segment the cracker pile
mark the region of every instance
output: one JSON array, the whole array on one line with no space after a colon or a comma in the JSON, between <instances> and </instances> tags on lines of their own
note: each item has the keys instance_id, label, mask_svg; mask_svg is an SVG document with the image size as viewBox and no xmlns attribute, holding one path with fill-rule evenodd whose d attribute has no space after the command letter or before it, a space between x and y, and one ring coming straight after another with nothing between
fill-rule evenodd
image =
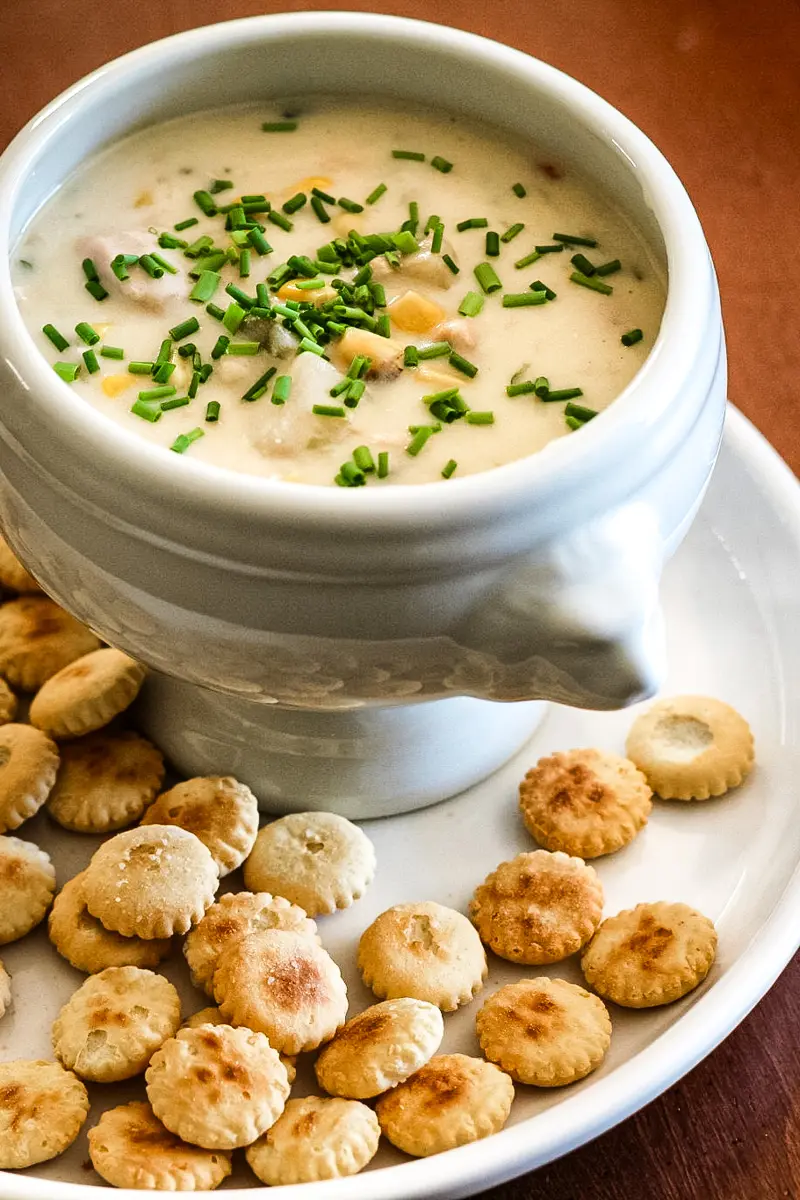
<instances>
[{"instance_id":1,"label":"cracker pile","mask_svg":"<svg viewBox=\"0 0 800 1200\"><path fill-rule=\"evenodd\" d=\"M46 597L0 539L0 584L24 593L0 606L0 854L0 945L22 938L46 918L53 948L88 977L61 1010L51 1029L55 1061L0 1062L0 1169L26 1168L61 1154L75 1140L89 1113L88 1087L141 1077L148 1098L106 1110L89 1133L90 1162L113 1187L173 1190L213 1190L231 1173L233 1153L242 1151L257 1180L274 1187L354 1175L373 1160L382 1136L409 1156L436 1154L498 1132L508 1120L517 1085L550 1088L576 1083L600 1066L613 1038L607 1002L633 1009L672 1003L696 987L712 968L718 940L712 921L682 902L651 901L603 919L603 886L590 860L620 851L642 831L657 797L705 801L741 783L753 765L753 738L744 719L722 702L692 695L660 701L633 722L625 758L593 748L559 751L541 759L520 783L520 816L538 846L496 866L475 889L468 915L431 900L396 904L379 915L360 936L357 967L379 1002L347 1020L348 998L341 972L322 944L314 917L350 907L375 877L375 849L361 829L334 813L300 812L259 827L258 802L248 787L229 776L186 780L162 792L165 770L161 752L136 732L108 726L136 699L146 670L126 655L108 647ZM56 887L54 865L37 845L10 834L45 805L50 818L70 831L110 835L80 874ZM488 976L487 949L526 972L485 999L475 1018L479 1056L440 1053L446 1014L474 1000ZM215 1003L182 1020L178 992L157 969L179 940L194 985ZM319 1096L291 1097L298 1054L314 1051ZM551 975L551 966L579 953L586 988ZM220 879L242 866L245 889L217 896ZM33 691L29 724L17 723L16 689ZM13 999L13 984L0 961L0 1019Z\"/></svg>"}]
</instances>

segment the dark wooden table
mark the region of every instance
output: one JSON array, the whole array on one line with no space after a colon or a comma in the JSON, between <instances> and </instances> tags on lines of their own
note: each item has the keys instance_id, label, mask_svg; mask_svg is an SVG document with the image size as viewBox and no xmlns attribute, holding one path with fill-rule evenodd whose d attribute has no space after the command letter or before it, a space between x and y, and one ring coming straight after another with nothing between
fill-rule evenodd
<instances>
[{"instance_id":1,"label":"dark wooden table","mask_svg":"<svg viewBox=\"0 0 800 1200\"><path fill-rule=\"evenodd\" d=\"M55 93L99 64L142 43L197 25L266 11L340 8L388 11L436 20L500 39L563 68L605 96L650 134L679 171L700 213L717 264L728 333L732 397L796 470L800 467L800 269L797 262L800 198L800 6L794 0L577 0L437 0L396 0L394 4L232 0L31 0L20 6L4 0L0 33L0 146ZM485 1200L773 1200L800 1197L800 965L796 960L764 1001L720 1049L662 1098L591 1146L525 1178L485 1194Z\"/></svg>"}]
</instances>

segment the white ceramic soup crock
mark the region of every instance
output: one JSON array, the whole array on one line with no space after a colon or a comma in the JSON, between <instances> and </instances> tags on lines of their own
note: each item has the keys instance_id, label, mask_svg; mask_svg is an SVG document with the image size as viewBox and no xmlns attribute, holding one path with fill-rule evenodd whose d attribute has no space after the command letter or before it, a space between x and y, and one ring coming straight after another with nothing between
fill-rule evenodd
<instances>
[{"instance_id":1,"label":"white ceramic soup crock","mask_svg":"<svg viewBox=\"0 0 800 1200\"><path fill-rule=\"evenodd\" d=\"M233 773L250 784L270 811L328 807L350 816L374 816L421 806L467 787L498 767L529 735L546 700L593 708L619 708L654 691L664 669L657 587L662 565L684 535L706 487L717 454L724 414L725 358L717 285L699 220L675 173L643 133L595 94L552 68L500 44L430 24L359 13L297 13L242 20L180 34L111 62L60 96L20 133L0 161L0 521L13 547L51 595L108 640L155 668L140 716L146 729L185 773ZM669 270L668 300L661 330L647 363L610 409L575 436L556 441L535 456L445 484L350 490L271 482L209 466L121 433L55 375L24 326L14 302L8 260L21 230L54 189L99 148L147 124L207 107L296 94L298 78L306 91L386 93L510 129L587 173L638 223Z\"/></svg>"}]
</instances>

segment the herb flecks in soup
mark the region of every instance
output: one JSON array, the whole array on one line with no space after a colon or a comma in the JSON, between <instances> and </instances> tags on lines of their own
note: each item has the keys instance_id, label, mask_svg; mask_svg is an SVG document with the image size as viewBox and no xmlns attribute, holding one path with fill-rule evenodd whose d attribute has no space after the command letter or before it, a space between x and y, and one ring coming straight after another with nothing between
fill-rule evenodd
<instances>
[{"instance_id":1,"label":"herb flecks in soup","mask_svg":"<svg viewBox=\"0 0 800 1200\"><path fill-rule=\"evenodd\" d=\"M88 402L129 431L183 454L235 470L285 480L352 487L440 481L484 470L530 454L557 437L575 434L618 395L643 363L658 330L665 299L664 277L641 236L585 181L494 130L413 109L318 99L291 116L233 109L181 118L134 134L89 162L35 217L16 251L15 282L20 310L60 377Z\"/></svg>"}]
</instances>

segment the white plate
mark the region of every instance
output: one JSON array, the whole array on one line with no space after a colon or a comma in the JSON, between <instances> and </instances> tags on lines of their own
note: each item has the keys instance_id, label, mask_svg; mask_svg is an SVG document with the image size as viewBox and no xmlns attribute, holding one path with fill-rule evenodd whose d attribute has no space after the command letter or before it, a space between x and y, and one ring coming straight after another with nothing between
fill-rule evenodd
<instances>
[{"instance_id":1,"label":"white plate","mask_svg":"<svg viewBox=\"0 0 800 1200\"><path fill-rule=\"evenodd\" d=\"M426 1160L408 1161L388 1148L359 1178L271 1190L271 1194L297 1200L408 1200L466 1196L538 1166L595 1137L663 1091L718 1044L767 990L800 941L800 825L796 811L800 726L800 494L796 479L740 414L732 410L716 475L701 513L665 577L663 595L669 630L671 669L665 692L703 692L728 700L752 722L759 764L750 781L726 799L696 805L658 803L646 831L628 848L596 864L605 887L607 914L642 900L679 899L697 907L715 921L720 934L719 957L705 985L683 1002L660 1010L612 1013L615 1034L602 1069L574 1087L549 1092L519 1087L509 1126L499 1136ZM321 920L323 941L343 968L355 1012L371 1000L354 971L358 934L381 910L398 901L431 898L464 910L473 888L498 862L532 846L517 815L516 786L528 764L552 749L595 744L620 752L633 713L600 714L553 708L527 748L494 777L461 797L431 809L367 825L380 860L376 880L364 899L347 912ZM0 1025L0 1058L52 1056L48 1033L54 1016L82 978L58 958L41 931L2 951L13 978L14 1007ZM101 1181L88 1169L85 1133L63 1157L21 1173L0 1173L1 1200L87 1200ZM83 866L96 842L56 830L41 816L19 831L53 853L61 882ZM474 1018L482 997L446 1021L445 1049L476 1053ZM95 1108L86 1127L96 1122L100 1106L143 1094L140 1081L133 1086L92 1087ZM187 1014L208 1002L190 988L178 958L164 969L181 986ZM483 996L527 972L494 958ZM252 1195L252 1178L242 1165L221 1191L243 1197ZM580 980L574 961L549 968L549 973Z\"/></svg>"}]
</instances>

